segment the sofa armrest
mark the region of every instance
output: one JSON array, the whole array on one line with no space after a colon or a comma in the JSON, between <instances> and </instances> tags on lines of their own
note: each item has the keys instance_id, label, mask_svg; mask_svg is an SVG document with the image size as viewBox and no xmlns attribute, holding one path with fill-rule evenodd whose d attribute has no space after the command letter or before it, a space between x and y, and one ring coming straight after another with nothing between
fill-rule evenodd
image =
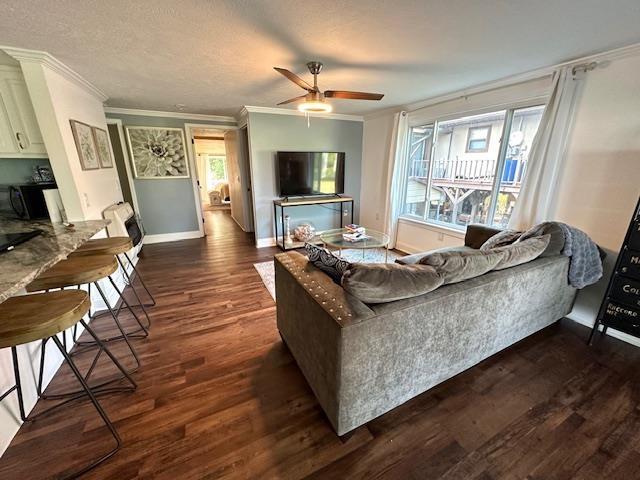
<instances>
[{"instance_id":1,"label":"sofa armrest","mask_svg":"<svg viewBox=\"0 0 640 480\"><path fill-rule=\"evenodd\" d=\"M307 295L312 299L332 318L342 327L353 324L375 315L373 311L365 304L355 297L347 292L327 275L308 261L307 257L297 252L287 252L275 255L276 279L276 298L279 303L279 295L286 297L292 294L291 289L286 289L282 282L279 282L277 273L281 266L288 272L298 285L302 287Z\"/></svg>"},{"instance_id":2,"label":"sofa armrest","mask_svg":"<svg viewBox=\"0 0 640 480\"><path fill-rule=\"evenodd\" d=\"M490 238L501 231L500 229L478 224L471 224L467 226L465 237L465 246L472 247L470 248L478 249Z\"/></svg>"}]
</instances>

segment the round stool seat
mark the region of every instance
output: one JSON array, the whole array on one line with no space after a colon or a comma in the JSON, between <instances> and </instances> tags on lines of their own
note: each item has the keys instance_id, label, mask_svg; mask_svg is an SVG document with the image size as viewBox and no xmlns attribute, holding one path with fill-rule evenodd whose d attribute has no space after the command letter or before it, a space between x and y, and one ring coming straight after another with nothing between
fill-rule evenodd
<instances>
[{"instance_id":1,"label":"round stool seat","mask_svg":"<svg viewBox=\"0 0 640 480\"><path fill-rule=\"evenodd\" d=\"M26 288L29 292L73 286L95 282L112 274L119 268L115 255L94 255L92 256L84 256L70 257L59 262L41 274L30 284Z\"/></svg>"},{"instance_id":2,"label":"round stool seat","mask_svg":"<svg viewBox=\"0 0 640 480\"><path fill-rule=\"evenodd\" d=\"M130 237L108 237L110 238L91 239L73 252L71 256L102 255L115 255L127 252L133 248L133 245Z\"/></svg>"},{"instance_id":3,"label":"round stool seat","mask_svg":"<svg viewBox=\"0 0 640 480\"><path fill-rule=\"evenodd\" d=\"M0 348L10 347L34 341L48 338L76 324L89 311L90 301L87 292L80 290L68 290L12 297L0 304Z\"/></svg>"}]
</instances>

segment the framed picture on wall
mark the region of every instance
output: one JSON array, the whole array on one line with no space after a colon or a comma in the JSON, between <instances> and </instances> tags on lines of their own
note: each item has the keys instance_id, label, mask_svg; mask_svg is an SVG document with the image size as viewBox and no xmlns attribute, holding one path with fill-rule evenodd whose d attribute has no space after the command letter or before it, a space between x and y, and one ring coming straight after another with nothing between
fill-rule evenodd
<instances>
[{"instance_id":1,"label":"framed picture on wall","mask_svg":"<svg viewBox=\"0 0 640 480\"><path fill-rule=\"evenodd\" d=\"M111 155L111 151L109 143L109 137L107 131L104 130L97 127L92 127L93 135L101 168L113 168L113 160Z\"/></svg>"},{"instance_id":2,"label":"framed picture on wall","mask_svg":"<svg viewBox=\"0 0 640 480\"><path fill-rule=\"evenodd\" d=\"M128 126L125 127L135 178L140 179L164 179L189 178L189 170L183 129L179 128L147 127Z\"/></svg>"},{"instance_id":3,"label":"framed picture on wall","mask_svg":"<svg viewBox=\"0 0 640 480\"><path fill-rule=\"evenodd\" d=\"M73 134L80 162L83 170L94 170L100 168L99 160L94 138L92 131L92 127L84 123L74 120L70 120L71 127Z\"/></svg>"}]
</instances>

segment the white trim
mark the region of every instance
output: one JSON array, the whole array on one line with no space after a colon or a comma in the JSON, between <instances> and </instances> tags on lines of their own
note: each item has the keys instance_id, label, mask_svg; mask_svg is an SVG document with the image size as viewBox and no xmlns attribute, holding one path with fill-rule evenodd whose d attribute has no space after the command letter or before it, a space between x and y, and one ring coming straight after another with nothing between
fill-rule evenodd
<instances>
[{"instance_id":1,"label":"white trim","mask_svg":"<svg viewBox=\"0 0 640 480\"><path fill-rule=\"evenodd\" d=\"M258 248L273 247L277 245L275 237L270 237L268 238L256 239L256 248Z\"/></svg>"},{"instance_id":2,"label":"white trim","mask_svg":"<svg viewBox=\"0 0 640 480\"><path fill-rule=\"evenodd\" d=\"M124 158L125 170L126 168L125 175L127 176L127 180L131 192L134 210L139 216L141 213L139 205L131 168L129 152L126 144L124 131L122 122L120 119L106 118L107 125L112 124L117 126L122 152Z\"/></svg>"},{"instance_id":3,"label":"white trim","mask_svg":"<svg viewBox=\"0 0 640 480\"><path fill-rule=\"evenodd\" d=\"M611 50L577 58L557 64L544 67L486 82L467 88L460 89L449 93L425 99L420 101L407 104L390 107L372 112L364 116L365 119L370 119L404 110L409 112L434 105L463 97L477 94L487 92L492 90L514 85L551 75L553 71L563 66L574 65L596 61L609 61L630 56L635 55L640 53L640 43L636 43L631 45Z\"/></svg>"},{"instance_id":4,"label":"white trim","mask_svg":"<svg viewBox=\"0 0 640 480\"><path fill-rule=\"evenodd\" d=\"M181 112L175 112L151 110L124 108L104 106L105 113L116 114L142 116L157 117L174 118L186 120L198 120L216 122L224 122L236 124L237 122L236 118L229 116L223 116L200 114Z\"/></svg>"},{"instance_id":5,"label":"white trim","mask_svg":"<svg viewBox=\"0 0 640 480\"><path fill-rule=\"evenodd\" d=\"M244 112L257 113L263 113L285 115L302 116L306 116L307 113L296 110L272 107L250 106L244 106L240 113L240 118L247 113ZM352 115L333 113L314 113L308 112L309 117L318 118L331 119L364 122L364 117L360 115Z\"/></svg>"},{"instance_id":6,"label":"white trim","mask_svg":"<svg viewBox=\"0 0 640 480\"><path fill-rule=\"evenodd\" d=\"M200 230L196 231L176 232L173 233L145 235L143 240L143 244L151 244L177 241L191 239L201 238L204 236Z\"/></svg>"},{"instance_id":7,"label":"white trim","mask_svg":"<svg viewBox=\"0 0 640 480\"><path fill-rule=\"evenodd\" d=\"M623 341L638 347L640 347L640 339L616 330L612 328L607 328L607 335ZM579 324L587 327L592 330L594 323L593 318L585 318L572 312L565 317ZM598 342L597 334L593 342L596 343ZM602 331L603 326L602 325L599 327L599 331Z\"/></svg>"},{"instance_id":8,"label":"white trim","mask_svg":"<svg viewBox=\"0 0 640 480\"><path fill-rule=\"evenodd\" d=\"M237 118L238 128L243 128L247 126L248 122L248 112L244 106L239 112Z\"/></svg>"},{"instance_id":9,"label":"white trim","mask_svg":"<svg viewBox=\"0 0 640 480\"><path fill-rule=\"evenodd\" d=\"M45 153L24 153L17 152L13 153L0 153L0 159L8 158L9 159L47 159L50 157Z\"/></svg>"},{"instance_id":10,"label":"white trim","mask_svg":"<svg viewBox=\"0 0 640 480\"><path fill-rule=\"evenodd\" d=\"M46 66L80 87L103 103L108 99L107 95L95 86L69 67L48 53L43 51L31 50L4 46L0 46L0 50L4 50L9 55L17 60L21 63L34 63Z\"/></svg>"}]
</instances>

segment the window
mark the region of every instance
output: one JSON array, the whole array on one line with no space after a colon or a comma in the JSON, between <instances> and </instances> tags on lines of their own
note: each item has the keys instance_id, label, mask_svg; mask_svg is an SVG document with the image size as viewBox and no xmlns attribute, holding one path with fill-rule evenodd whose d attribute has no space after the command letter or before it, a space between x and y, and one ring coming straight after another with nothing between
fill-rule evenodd
<instances>
[{"instance_id":1,"label":"window","mask_svg":"<svg viewBox=\"0 0 640 480\"><path fill-rule=\"evenodd\" d=\"M220 155L216 155L208 154L208 160L206 164L207 170L207 185L210 187L214 187L218 182L227 180L226 156Z\"/></svg>"},{"instance_id":2,"label":"window","mask_svg":"<svg viewBox=\"0 0 640 480\"><path fill-rule=\"evenodd\" d=\"M463 229L468 223L478 223L506 227L517 199L526 170L528 156L544 110L544 105L524 108L517 108L439 121L410 128L408 153L409 157L404 206L405 216L452 227ZM501 132L506 142L502 142L499 135L491 135L492 130Z\"/></svg>"},{"instance_id":3,"label":"window","mask_svg":"<svg viewBox=\"0 0 640 480\"><path fill-rule=\"evenodd\" d=\"M475 152L478 153L483 153L488 151L489 141L491 130L491 126L481 126L477 127L468 127L467 145L466 152L471 153Z\"/></svg>"}]
</instances>

